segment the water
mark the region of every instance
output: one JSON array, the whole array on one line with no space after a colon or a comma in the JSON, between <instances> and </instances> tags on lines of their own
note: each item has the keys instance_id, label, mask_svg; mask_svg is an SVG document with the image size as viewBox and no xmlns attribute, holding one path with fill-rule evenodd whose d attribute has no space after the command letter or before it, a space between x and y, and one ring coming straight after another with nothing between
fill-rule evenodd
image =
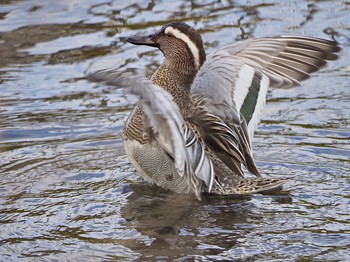
<instances>
[{"instance_id":1,"label":"water","mask_svg":"<svg viewBox=\"0 0 350 262\"><path fill-rule=\"evenodd\" d=\"M0 261L111 261L120 260L161 261L224 260L259 261L350 261L350 133L349 129L350 95L349 39L350 35L350 5L348 1L232 1L109 1L101 0L77 1L0 1L0 237ZM290 177L282 192L271 195L258 194L245 198L211 197L199 202L192 197L167 193L143 183L125 157L121 139L121 128L136 99L83 80L86 71L111 67L132 68L140 75L149 77L163 59L158 50L126 44L124 39L130 35L151 33L172 20L180 20L191 24L201 32L208 52L224 45L241 39L282 34L299 34L334 39L341 43L340 59L330 63L299 87L286 90L271 90L261 123L253 141L256 160L263 173L277 178Z\"/></svg>"}]
</instances>

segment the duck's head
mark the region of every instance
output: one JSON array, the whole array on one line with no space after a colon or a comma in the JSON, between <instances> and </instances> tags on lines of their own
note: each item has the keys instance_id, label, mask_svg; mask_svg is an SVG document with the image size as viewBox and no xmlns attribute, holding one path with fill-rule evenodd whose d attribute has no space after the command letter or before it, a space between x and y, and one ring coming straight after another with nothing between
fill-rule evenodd
<instances>
[{"instance_id":1,"label":"duck's head","mask_svg":"<svg viewBox=\"0 0 350 262\"><path fill-rule=\"evenodd\" d=\"M191 70L198 71L205 60L205 53L201 36L193 27L181 22L172 22L162 27L160 30L153 34L146 36L140 36L132 37L127 39L128 42L137 45L145 45L158 48L163 52L165 59L165 64L168 66L178 70Z\"/></svg>"}]
</instances>

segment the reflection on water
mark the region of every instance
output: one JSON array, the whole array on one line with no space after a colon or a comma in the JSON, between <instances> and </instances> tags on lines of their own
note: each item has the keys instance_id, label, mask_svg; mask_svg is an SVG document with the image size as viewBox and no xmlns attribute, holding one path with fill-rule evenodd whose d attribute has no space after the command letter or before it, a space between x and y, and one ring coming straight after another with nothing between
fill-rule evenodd
<instances>
[{"instance_id":1,"label":"reflection on water","mask_svg":"<svg viewBox=\"0 0 350 262\"><path fill-rule=\"evenodd\" d=\"M348 59L349 53L349 4L345 1L290 1L286 2L242 1L83 1L29 1L0 1L0 224L0 260L8 261L29 260L159 260L236 260L249 261L286 260L301 261L324 260L343 261L350 260L350 235L349 120L350 84ZM163 57L157 50L125 44L125 38L131 35L151 33L172 20L185 21L196 27L202 34L208 52L218 47L241 39L282 34L302 34L334 39L340 42L343 48L340 59L330 64L299 87L288 90L271 90L262 122L254 140L255 156L262 171L271 176L291 178L283 190L273 195L254 195L248 198L206 197L200 203L190 196L171 194L143 183L125 157L120 133L125 119L135 103L135 97L125 96L88 82L84 78L85 71L111 67L129 68L141 75L151 76Z\"/></svg>"}]
</instances>

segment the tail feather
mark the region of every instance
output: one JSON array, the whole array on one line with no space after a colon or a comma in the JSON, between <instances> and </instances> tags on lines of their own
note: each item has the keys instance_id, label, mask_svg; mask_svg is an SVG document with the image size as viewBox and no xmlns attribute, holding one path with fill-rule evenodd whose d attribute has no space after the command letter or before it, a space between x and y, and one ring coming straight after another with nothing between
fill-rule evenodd
<instances>
[{"instance_id":1,"label":"tail feather","mask_svg":"<svg viewBox=\"0 0 350 262\"><path fill-rule=\"evenodd\" d=\"M283 184L288 180L284 179L264 178L260 177L258 178L250 179L246 179L242 178L238 180L234 181L215 181L212 192L213 194L228 195L247 195L255 193L258 193L280 189Z\"/></svg>"}]
</instances>

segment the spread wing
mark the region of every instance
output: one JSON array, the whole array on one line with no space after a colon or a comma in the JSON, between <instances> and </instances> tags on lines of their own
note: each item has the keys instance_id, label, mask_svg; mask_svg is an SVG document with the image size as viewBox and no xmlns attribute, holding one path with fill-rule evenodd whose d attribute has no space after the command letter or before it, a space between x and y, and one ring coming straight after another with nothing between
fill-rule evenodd
<instances>
[{"instance_id":1,"label":"spread wing","mask_svg":"<svg viewBox=\"0 0 350 262\"><path fill-rule=\"evenodd\" d=\"M206 99L210 109L227 122L238 124L242 114L246 122L250 139L252 138L260 118L261 111L265 102L266 94L266 90L268 86L286 88L299 85L300 81L307 79L311 73L316 71L326 64L326 60L334 60L338 57L335 53L340 50L336 42L317 38L292 36L278 36L280 37L252 39L247 40L228 45L209 55L206 61L198 73L192 86L192 93L201 95Z\"/></svg>"},{"instance_id":2,"label":"spread wing","mask_svg":"<svg viewBox=\"0 0 350 262\"><path fill-rule=\"evenodd\" d=\"M165 151L174 159L174 163L180 176L184 176L195 193L200 200L201 185L203 180L210 192L215 177L213 165L203 146L194 133L187 127L178 107L170 93L169 93L162 88L154 84L150 80L143 78L139 78L131 73L123 73L113 70L102 70L88 76L88 79L97 82L103 82L117 88L123 88L127 92L139 96L144 112L144 123L152 130L152 134Z\"/></svg>"},{"instance_id":3,"label":"spread wing","mask_svg":"<svg viewBox=\"0 0 350 262\"><path fill-rule=\"evenodd\" d=\"M233 129L240 139L240 150L245 154L248 170L258 177L259 173L252 157L251 140L259 122L261 113L266 100L268 86L286 88L298 85L300 81L307 79L311 73L316 71L321 67L326 64L326 60L333 60L337 58L336 54L340 49L334 41L308 37L282 36L272 38L251 39L228 45L209 55L194 80L191 90L192 94L201 95L205 99L207 107Z\"/></svg>"}]
</instances>

